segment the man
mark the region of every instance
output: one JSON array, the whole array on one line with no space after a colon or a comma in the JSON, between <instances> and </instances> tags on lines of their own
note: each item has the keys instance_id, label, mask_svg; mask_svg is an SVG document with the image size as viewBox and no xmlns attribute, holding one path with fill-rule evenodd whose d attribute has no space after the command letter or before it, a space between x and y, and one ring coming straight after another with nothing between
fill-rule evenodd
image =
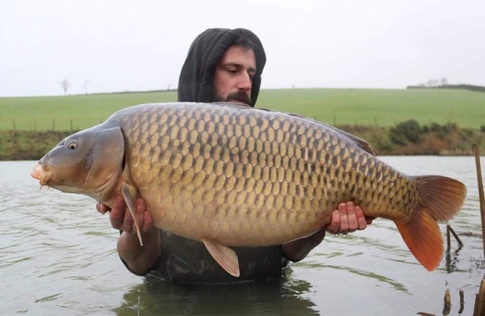
<instances>
[{"instance_id":1,"label":"man","mask_svg":"<svg viewBox=\"0 0 485 316\"><path fill-rule=\"evenodd\" d=\"M263 247L234 247L239 259L241 276L237 278L232 277L219 266L210 255L202 243L177 236L153 227L153 218L146 208L145 203L141 198L137 202L136 220L143 232L144 247L140 246L137 237L133 232L134 221L120 196L114 202L110 215L111 223L113 227L122 231L117 246L120 257L128 269L135 274L144 275L150 272L159 274L169 281L207 283L226 283L276 277L280 277L282 272L288 261L298 261L306 257L310 251L323 240L326 230L333 233L345 233L365 229L370 220L366 220L360 208L355 206L351 202L341 203L333 214L331 223L311 236L282 245ZM249 30L241 29L208 29L196 38L190 48L179 78L178 95L179 101L192 102L231 102L254 107L258 96L261 82L261 76L266 60L264 49L258 37ZM109 210L106 206L97 204L98 211L104 213Z\"/></svg>"}]
</instances>

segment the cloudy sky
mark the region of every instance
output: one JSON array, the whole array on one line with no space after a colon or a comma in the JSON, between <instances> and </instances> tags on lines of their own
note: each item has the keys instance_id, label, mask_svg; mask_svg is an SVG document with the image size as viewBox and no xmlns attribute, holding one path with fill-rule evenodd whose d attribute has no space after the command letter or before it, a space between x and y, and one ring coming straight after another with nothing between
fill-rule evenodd
<instances>
[{"instance_id":1,"label":"cloudy sky","mask_svg":"<svg viewBox=\"0 0 485 316\"><path fill-rule=\"evenodd\" d=\"M381 1L345 0L249 0L242 1L192 0L155 1L95 0L69 1L61 0L25 0L21 1L0 1L0 96L61 95L63 91L60 82L65 79L71 83L70 94L99 92L130 91L176 88L180 69L192 40L205 29L213 27L245 27L255 32L263 42L268 60L263 76L262 88L315 87L342 88L404 88L410 84L419 84L435 78L446 78L449 83L465 83L485 85L485 1L457 0L385 0Z\"/></svg>"}]
</instances>

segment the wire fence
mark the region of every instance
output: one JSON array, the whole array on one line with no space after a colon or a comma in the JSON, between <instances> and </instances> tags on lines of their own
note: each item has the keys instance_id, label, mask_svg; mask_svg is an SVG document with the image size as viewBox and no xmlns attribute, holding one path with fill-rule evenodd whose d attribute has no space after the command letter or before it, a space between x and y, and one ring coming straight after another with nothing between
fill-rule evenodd
<instances>
[{"instance_id":1,"label":"wire fence","mask_svg":"<svg viewBox=\"0 0 485 316\"><path fill-rule=\"evenodd\" d=\"M67 120L51 119L32 119L28 120L24 119L13 119L9 121L3 120L0 121L0 130L27 131L75 131L85 129L104 122L105 119L91 120L93 119L71 119ZM325 119L314 116L311 119L335 126L340 125L348 125L365 126L380 127L376 118L372 121L358 120L356 119L346 124L343 124L343 120L338 120L335 116L330 119ZM391 125L387 124L389 126L393 126Z\"/></svg>"},{"instance_id":2,"label":"wire fence","mask_svg":"<svg viewBox=\"0 0 485 316\"><path fill-rule=\"evenodd\" d=\"M0 123L0 130L27 131L75 131L85 129L101 123L106 119L99 119L95 120L91 119L71 119L67 120L45 119L32 119L28 120L24 119L13 119L9 121L3 120Z\"/></svg>"},{"instance_id":3,"label":"wire fence","mask_svg":"<svg viewBox=\"0 0 485 316\"><path fill-rule=\"evenodd\" d=\"M11 130L16 131L76 131L88 128L103 122L107 118L85 118L81 119L77 118L63 119L45 119L41 118L29 119L10 119L0 118L0 131L7 131ZM347 116L343 117L329 115L324 117L315 116L311 116L312 119L335 126L340 126L344 125L351 126L358 126L378 128L381 127L391 127L395 126L403 121L402 119L382 119L377 116L355 117L351 117ZM484 117L461 119L452 119L442 122L436 121L429 119L425 121L417 119L421 126L436 124L442 125L451 124L455 124L461 128L479 129L485 132L485 114Z\"/></svg>"}]
</instances>

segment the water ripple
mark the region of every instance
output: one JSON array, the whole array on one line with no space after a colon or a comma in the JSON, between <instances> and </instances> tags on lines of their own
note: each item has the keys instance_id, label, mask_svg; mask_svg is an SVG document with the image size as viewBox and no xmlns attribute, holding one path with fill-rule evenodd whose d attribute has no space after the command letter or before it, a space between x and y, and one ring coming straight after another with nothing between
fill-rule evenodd
<instances>
[{"instance_id":1,"label":"water ripple","mask_svg":"<svg viewBox=\"0 0 485 316\"><path fill-rule=\"evenodd\" d=\"M244 311L250 314L281 314L285 313L318 314L324 311L328 314L368 314L394 314L409 310L411 315L423 310L441 314L444 289L448 288L454 293L465 290L466 312L473 310L474 297L485 271L482 247L476 178L474 163L470 157L383 157L392 165L408 174L437 173L456 177L466 183L469 189L463 210L450 223L464 243L464 247L457 250L457 244L453 239L451 253L446 255L436 271L430 274L418 264L405 245L392 222L378 218L367 230L344 236L329 236L304 260L289 267L287 276L278 284L218 288L175 286L130 275L121 263L116 252L117 231L111 228L108 217L99 215L92 200L84 196L43 189L28 175L35 162L0 162L0 215L2 226L0 233L0 289L3 289L0 314L27 313L36 315L69 314L77 315L108 314L179 314L185 311L195 313L221 313L220 302L228 303L227 314ZM444 237L446 230L445 225L440 225ZM453 308L459 304L454 301Z\"/></svg>"}]
</instances>

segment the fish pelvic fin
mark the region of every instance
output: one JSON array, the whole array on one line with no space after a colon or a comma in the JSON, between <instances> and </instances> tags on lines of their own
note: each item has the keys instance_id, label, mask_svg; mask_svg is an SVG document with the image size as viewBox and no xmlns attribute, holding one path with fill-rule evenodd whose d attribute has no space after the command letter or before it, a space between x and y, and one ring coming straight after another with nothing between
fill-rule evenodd
<instances>
[{"instance_id":1,"label":"fish pelvic fin","mask_svg":"<svg viewBox=\"0 0 485 316\"><path fill-rule=\"evenodd\" d=\"M443 245L442 234L437 222L445 222L449 220L460 211L465 199L467 190L464 184L454 179L441 176L418 176L413 177L417 185L418 199L419 203L415 206L413 215L410 221L406 223L396 222L396 225L404 241L414 256L428 271L432 271L436 269L441 261L443 253Z\"/></svg>"},{"instance_id":2,"label":"fish pelvic fin","mask_svg":"<svg viewBox=\"0 0 485 316\"><path fill-rule=\"evenodd\" d=\"M125 182L122 185L121 190L124 200L127 205L131 215L134 221L135 229L141 246L143 246L143 243L139 226L136 220L136 203L137 191L136 187Z\"/></svg>"},{"instance_id":3,"label":"fish pelvic fin","mask_svg":"<svg viewBox=\"0 0 485 316\"><path fill-rule=\"evenodd\" d=\"M214 240L209 239L205 238L200 239L204 244L209 252L217 263L227 272L231 275L235 277L239 277L240 273L238 259L237 255L234 250Z\"/></svg>"}]
</instances>

